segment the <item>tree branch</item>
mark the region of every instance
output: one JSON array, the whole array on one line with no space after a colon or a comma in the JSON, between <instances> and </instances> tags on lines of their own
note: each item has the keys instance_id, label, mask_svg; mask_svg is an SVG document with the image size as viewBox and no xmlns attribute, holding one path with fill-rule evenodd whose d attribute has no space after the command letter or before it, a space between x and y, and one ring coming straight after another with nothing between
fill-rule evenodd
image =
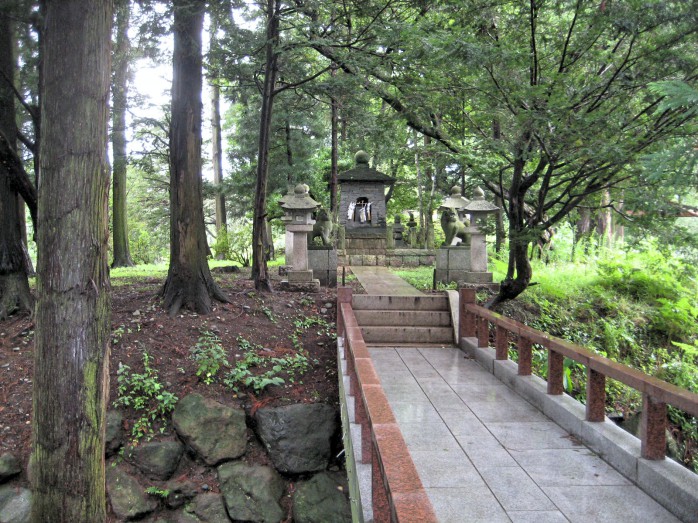
<instances>
[{"instance_id":1,"label":"tree branch","mask_svg":"<svg viewBox=\"0 0 698 523\"><path fill-rule=\"evenodd\" d=\"M24 200L29 208L33 226L35 231L37 226L36 218L37 216L37 194L34 186L24 168L21 160L12 147L4 134L0 131L0 164L4 166L10 180L11 186Z\"/></svg>"}]
</instances>

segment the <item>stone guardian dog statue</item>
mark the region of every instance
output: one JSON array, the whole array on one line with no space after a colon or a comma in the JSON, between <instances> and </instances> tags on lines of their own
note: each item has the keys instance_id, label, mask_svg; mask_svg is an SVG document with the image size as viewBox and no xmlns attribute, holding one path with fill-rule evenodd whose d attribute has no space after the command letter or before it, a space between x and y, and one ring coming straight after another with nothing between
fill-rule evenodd
<instances>
[{"instance_id":1,"label":"stone guardian dog statue","mask_svg":"<svg viewBox=\"0 0 698 523\"><path fill-rule=\"evenodd\" d=\"M452 245L454 239L458 238L462 241L461 245L467 245L470 243L470 239L469 235L466 231L466 225L461 221L456 213L451 209L446 208L442 212L440 223L445 236L445 240L443 246L447 247Z\"/></svg>"},{"instance_id":2,"label":"stone guardian dog statue","mask_svg":"<svg viewBox=\"0 0 698 523\"><path fill-rule=\"evenodd\" d=\"M324 246L332 246L332 239L333 225L328 212L324 209L319 209L317 212L316 221L313 227L312 233L309 233L309 244L312 244L315 238L320 237Z\"/></svg>"}]
</instances>

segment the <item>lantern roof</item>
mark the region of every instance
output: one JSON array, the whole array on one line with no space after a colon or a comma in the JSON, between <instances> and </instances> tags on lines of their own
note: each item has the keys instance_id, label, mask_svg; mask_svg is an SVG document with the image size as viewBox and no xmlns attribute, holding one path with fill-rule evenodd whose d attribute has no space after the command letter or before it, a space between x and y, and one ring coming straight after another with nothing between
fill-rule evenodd
<instances>
[{"instance_id":1,"label":"lantern roof","mask_svg":"<svg viewBox=\"0 0 698 523\"><path fill-rule=\"evenodd\" d=\"M287 211L301 210L312 211L321 205L319 203L309 196L309 186L305 184L299 184L295 186L292 196L288 194L283 197L284 202L280 206Z\"/></svg>"},{"instance_id":2,"label":"lantern roof","mask_svg":"<svg viewBox=\"0 0 698 523\"><path fill-rule=\"evenodd\" d=\"M287 192L278 200L278 204L281 206L294 195L294 186L290 184L287 187Z\"/></svg>"},{"instance_id":3,"label":"lantern roof","mask_svg":"<svg viewBox=\"0 0 698 523\"><path fill-rule=\"evenodd\" d=\"M473 199L462 209L468 213L476 212L485 213L489 213L494 212L499 210L499 207L485 200L484 195L484 191L480 187L476 187L473 193Z\"/></svg>"},{"instance_id":4,"label":"lantern roof","mask_svg":"<svg viewBox=\"0 0 698 523\"><path fill-rule=\"evenodd\" d=\"M453 186L451 189L451 194L444 201L439 208L447 208L455 210L463 209L465 207L470 203L467 199L463 197L460 188L457 186Z\"/></svg>"}]
</instances>

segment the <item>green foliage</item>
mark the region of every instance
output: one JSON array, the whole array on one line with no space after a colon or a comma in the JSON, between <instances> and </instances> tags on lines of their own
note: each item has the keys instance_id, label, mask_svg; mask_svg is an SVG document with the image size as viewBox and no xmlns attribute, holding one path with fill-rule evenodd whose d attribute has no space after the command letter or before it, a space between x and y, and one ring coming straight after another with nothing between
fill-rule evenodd
<instances>
[{"instance_id":1,"label":"green foliage","mask_svg":"<svg viewBox=\"0 0 698 523\"><path fill-rule=\"evenodd\" d=\"M239 392L241 386L250 388L257 394L261 393L266 387L283 385L286 381L280 376L283 372L292 382L297 375L303 375L310 365L306 355L301 350L294 355L281 358L260 356L259 352L263 351L263 347L253 343L242 337L237 338L239 348L244 354L235 364L224 379L224 383L234 391Z\"/></svg>"},{"instance_id":2,"label":"green foliage","mask_svg":"<svg viewBox=\"0 0 698 523\"><path fill-rule=\"evenodd\" d=\"M276 318L275 318L272 310L268 307L262 304L261 309L262 311L269 320L273 323L277 323L277 322Z\"/></svg>"},{"instance_id":3,"label":"green foliage","mask_svg":"<svg viewBox=\"0 0 698 523\"><path fill-rule=\"evenodd\" d=\"M152 357L144 350L143 355L143 373L132 372L129 366L120 362L117 372L117 398L114 402L114 407L124 407L131 408L139 414L131 431L132 444L136 444L145 437L149 440L155 435L155 423L161 424L160 431L164 431L163 424L169 414L174 408L178 399L175 395L165 389L158 379L157 371L151 367Z\"/></svg>"},{"instance_id":4,"label":"green foliage","mask_svg":"<svg viewBox=\"0 0 698 523\"><path fill-rule=\"evenodd\" d=\"M230 245L228 233L227 228L223 228L218 231L215 241L211 247L214 253L216 259L230 259Z\"/></svg>"},{"instance_id":5,"label":"green foliage","mask_svg":"<svg viewBox=\"0 0 698 523\"><path fill-rule=\"evenodd\" d=\"M531 325L685 389L698 393L698 310L695 268L679 255L667 256L649 242L641 252L631 251L622 256L607 255L599 262L596 274L592 265L581 271L579 264L575 265L577 273L559 265L539 268L538 275L541 284L530 288L522 298L538 307L538 317ZM698 426L696 418L670 407L669 418L675 430L675 457L697 471ZM611 411L632 415L642 408L641 393L613 380L607 380L607 408ZM565 359L565 389L583 402L585 398L586 375L581 366ZM536 374L545 376L547 372L547 351L539 350L533 352L533 367Z\"/></svg>"},{"instance_id":6,"label":"green foliage","mask_svg":"<svg viewBox=\"0 0 698 523\"><path fill-rule=\"evenodd\" d=\"M227 238L229 247L229 258L238 263L243 267L249 267L251 261L252 251L251 247L252 243L252 222L246 219L240 219L229 225L229 229L227 234Z\"/></svg>"},{"instance_id":7,"label":"green foliage","mask_svg":"<svg viewBox=\"0 0 698 523\"><path fill-rule=\"evenodd\" d=\"M197 365L197 369L196 374L204 383L209 384L213 383L220 368L229 366L225 349L222 347L220 338L213 333L207 330L202 332L195 346L190 349L191 357Z\"/></svg>"},{"instance_id":8,"label":"green foliage","mask_svg":"<svg viewBox=\"0 0 698 523\"><path fill-rule=\"evenodd\" d=\"M145 489L146 494L158 497L165 499L166 498L170 495L170 490L166 489L163 489L156 486L150 486Z\"/></svg>"}]
</instances>

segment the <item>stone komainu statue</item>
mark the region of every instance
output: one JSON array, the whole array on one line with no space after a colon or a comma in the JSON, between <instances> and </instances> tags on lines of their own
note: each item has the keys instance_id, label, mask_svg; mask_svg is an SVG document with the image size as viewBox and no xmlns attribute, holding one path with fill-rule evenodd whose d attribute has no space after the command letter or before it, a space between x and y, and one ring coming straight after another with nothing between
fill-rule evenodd
<instances>
[{"instance_id":1,"label":"stone komainu statue","mask_svg":"<svg viewBox=\"0 0 698 523\"><path fill-rule=\"evenodd\" d=\"M332 237L333 225L328 212L324 209L319 209L317 212L316 221L313 227L313 231L309 235L309 244L312 244L315 238L320 237L324 246L332 246Z\"/></svg>"},{"instance_id":2,"label":"stone komainu statue","mask_svg":"<svg viewBox=\"0 0 698 523\"><path fill-rule=\"evenodd\" d=\"M445 236L445 240L443 246L450 246L455 238L461 239L463 245L469 244L470 240L468 233L466 231L466 225L461 221L456 213L451 209L444 209L442 213L440 223Z\"/></svg>"}]
</instances>

